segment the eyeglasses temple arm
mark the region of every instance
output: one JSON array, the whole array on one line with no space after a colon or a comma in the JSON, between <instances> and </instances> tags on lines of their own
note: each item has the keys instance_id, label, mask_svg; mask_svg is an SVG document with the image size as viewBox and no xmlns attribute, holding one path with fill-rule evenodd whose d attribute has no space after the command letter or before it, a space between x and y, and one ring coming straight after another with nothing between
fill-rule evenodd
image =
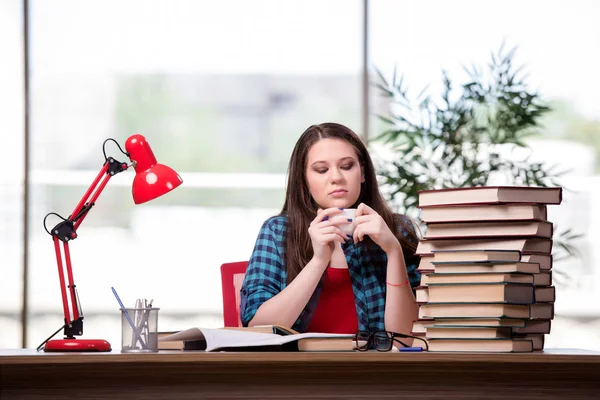
<instances>
[{"instance_id":1,"label":"eyeglasses temple arm","mask_svg":"<svg viewBox=\"0 0 600 400\"><path fill-rule=\"evenodd\" d=\"M398 333L393 332L393 340L394 340L400 343L405 347L410 347L403 342L398 339L397 338L397 337L406 338L410 338L422 341L425 346L425 348L428 352L428 344L426 340L422 338L415 336Z\"/></svg>"}]
</instances>

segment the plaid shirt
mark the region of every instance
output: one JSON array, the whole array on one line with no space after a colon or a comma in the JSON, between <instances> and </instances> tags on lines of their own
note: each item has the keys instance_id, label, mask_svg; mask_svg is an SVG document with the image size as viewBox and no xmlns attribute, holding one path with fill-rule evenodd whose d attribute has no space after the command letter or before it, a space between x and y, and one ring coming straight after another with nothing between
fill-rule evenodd
<instances>
[{"instance_id":1,"label":"plaid shirt","mask_svg":"<svg viewBox=\"0 0 600 400\"><path fill-rule=\"evenodd\" d=\"M287 223L287 216L276 216L266 220L260 231L252 254L249 261L241 291L240 315L243 326L247 326L261 305L282 291L286 286L287 274L284 261L284 240ZM348 267L355 299L359 330L372 332L385 329L384 319L386 288L387 256L377 244L368 246L363 242L356 244L351 240L342 245ZM305 332L314 313L323 284L322 279L292 328L300 332ZM407 268L408 277L413 288L420 284L420 275L415 264L409 264Z\"/></svg>"}]
</instances>

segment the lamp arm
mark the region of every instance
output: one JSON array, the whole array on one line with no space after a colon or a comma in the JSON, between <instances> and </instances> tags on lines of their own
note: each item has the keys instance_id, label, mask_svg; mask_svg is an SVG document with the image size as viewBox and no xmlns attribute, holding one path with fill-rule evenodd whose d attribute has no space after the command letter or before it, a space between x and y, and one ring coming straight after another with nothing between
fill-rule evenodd
<instances>
[{"instance_id":1,"label":"lamp arm","mask_svg":"<svg viewBox=\"0 0 600 400\"><path fill-rule=\"evenodd\" d=\"M46 229L53 239L59 277L64 316L64 334L66 338L83 335L83 316L73 276L69 245L69 241L77 238L77 230L112 177L116 174L127 170L132 164L118 162L113 157L108 157L100 171L79 202L69 217L60 222L49 231ZM63 242L62 253L60 243ZM63 264L63 252L65 264Z\"/></svg>"},{"instance_id":2,"label":"lamp arm","mask_svg":"<svg viewBox=\"0 0 600 400\"><path fill-rule=\"evenodd\" d=\"M96 201L104 189L110 179L115 175L128 169L130 165L126 163L119 162L112 157L108 157L98 174L69 217L74 223L74 230L76 231L86 216L89 210L94 206Z\"/></svg>"}]
</instances>

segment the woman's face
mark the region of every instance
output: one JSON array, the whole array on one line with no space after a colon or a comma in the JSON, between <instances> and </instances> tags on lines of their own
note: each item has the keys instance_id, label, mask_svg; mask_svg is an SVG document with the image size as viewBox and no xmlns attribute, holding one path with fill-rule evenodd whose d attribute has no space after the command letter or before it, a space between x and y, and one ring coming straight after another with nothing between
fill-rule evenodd
<instances>
[{"instance_id":1,"label":"woman's face","mask_svg":"<svg viewBox=\"0 0 600 400\"><path fill-rule=\"evenodd\" d=\"M345 208L351 207L359 198L361 189L361 184L364 180L364 171L358 160L354 147L347 142L339 139L328 139L319 140L309 149L305 174L308 188L315 202L323 209L334 207Z\"/></svg>"}]
</instances>

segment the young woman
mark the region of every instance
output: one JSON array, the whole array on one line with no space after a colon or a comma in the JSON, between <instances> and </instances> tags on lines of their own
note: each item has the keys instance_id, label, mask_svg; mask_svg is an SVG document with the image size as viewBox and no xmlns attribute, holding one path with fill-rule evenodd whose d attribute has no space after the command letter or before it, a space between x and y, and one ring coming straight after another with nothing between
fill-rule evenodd
<instances>
[{"instance_id":1,"label":"young woman","mask_svg":"<svg viewBox=\"0 0 600 400\"><path fill-rule=\"evenodd\" d=\"M419 260L414 254L418 239L415 229L407 217L393 214L380 194L372 161L361 139L347 127L332 122L311 126L302 134L295 146L289 163L286 201L280 214L267 220L262 227L249 262L241 292L241 319L244 326L265 325L282 325L303 332L355 333L359 331L375 332L384 330L409 334L418 311L413 290L419 284L420 276L416 269ZM352 238L342 232L341 226L352 221L340 215L345 208L356 208L355 229Z\"/></svg>"}]
</instances>

